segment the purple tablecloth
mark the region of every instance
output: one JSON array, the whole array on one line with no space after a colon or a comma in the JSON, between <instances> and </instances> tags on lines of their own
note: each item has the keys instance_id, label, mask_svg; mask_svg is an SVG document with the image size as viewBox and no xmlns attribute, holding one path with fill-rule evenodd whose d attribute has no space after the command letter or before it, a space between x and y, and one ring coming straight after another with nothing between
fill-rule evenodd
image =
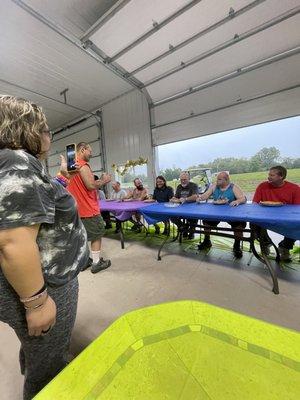
<instances>
[{"instance_id":1,"label":"purple tablecloth","mask_svg":"<svg viewBox=\"0 0 300 400\"><path fill-rule=\"evenodd\" d=\"M142 201L133 201L127 202L113 201L109 201L101 200L100 203L100 210L103 211L108 211L115 215L115 216L118 220L123 221L130 219L133 213L134 213L139 209L146 207L154 203L145 203Z\"/></svg>"}]
</instances>

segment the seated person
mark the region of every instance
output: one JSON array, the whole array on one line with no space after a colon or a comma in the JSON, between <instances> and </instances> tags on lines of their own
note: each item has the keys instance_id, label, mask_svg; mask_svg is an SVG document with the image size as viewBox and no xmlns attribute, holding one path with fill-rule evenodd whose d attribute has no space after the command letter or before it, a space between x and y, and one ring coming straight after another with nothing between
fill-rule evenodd
<instances>
[{"instance_id":1,"label":"seated person","mask_svg":"<svg viewBox=\"0 0 300 400\"><path fill-rule=\"evenodd\" d=\"M287 173L286 167L280 166L275 166L269 169L268 180L258 185L254 195L253 202L258 203L261 201L272 201L281 202L285 204L300 204L300 186L285 180ZM295 240L287 237L285 237L279 244L278 250L279 250L281 260L286 261L290 261L290 250L294 247ZM261 239L266 247L267 253L269 252L269 247L271 244L271 240L268 235L266 229L260 227L251 223L251 227L254 229L256 237Z\"/></svg>"},{"instance_id":2,"label":"seated person","mask_svg":"<svg viewBox=\"0 0 300 400\"><path fill-rule=\"evenodd\" d=\"M120 182L116 181L115 181L113 182L112 183L112 191L110 195L110 199L115 200L120 200L124 199L127 195L127 193L123 188L122 190Z\"/></svg>"},{"instance_id":3,"label":"seated person","mask_svg":"<svg viewBox=\"0 0 300 400\"><path fill-rule=\"evenodd\" d=\"M216 184L211 185L211 187L203 194L199 196L199 200L207 200L212 194L214 201L223 201L227 203L232 206L237 206L246 202L246 198L244 194L240 188L236 185L230 182L230 178L227 172L223 171L218 174ZM245 228L247 222L233 221L228 222L231 226L234 232L235 239L233 249L234 254L236 258L241 258L243 254L240 246L240 242L243 236L243 232L236 230ZM212 244L210 240L210 227L216 227L221 221L213 221L203 220L205 235L203 242L198 244L198 249L202 250L210 248Z\"/></svg>"},{"instance_id":4,"label":"seated person","mask_svg":"<svg viewBox=\"0 0 300 400\"><path fill-rule=\"evenodd\" d=\"M161 203L165 202L169 202L172 197L173 199L174 193L173 188L167 185L166 179L162 176L157 176L156 181L156 185L153 194L152 198L158 202ZM164 225L164 229L163 234L168 236L170 233L170 222L165 220ZM158 224L154 224L155 228L155 233L158 234L160 233L160 229Z\"/></svg>"},{"instance_id":5,"label":"seated person","mask_svg":"<svg viewBox=\"0 0 300 400\"><path fill-rule=\"evenodd\" d=\"M190 175L188 171L181 171L179 179L180 179L180 183L177 187L176 191L175 196L170 199L170 201L175 203L194 202L196 201L198 193L198 187L196 183L190 182ZM187 219L187 225L183 226L183 221L179 218L171 218L171 221L176 224L179 229L183 228L183 237L187 237L190 239L194 238L195 227L197 224L197 219Z\"/></svg>"},{"instance_id":6,"label":"seated person","mask_svg":"<svg viewBox=\"0 0 300 400\"><path fill-rule=\"evenodd\" d=\"M127 194L126 199L131 199L141 201L147 199L148 195L148 191L143 185L143 183L141 179L139 178L135 178L133 182L135 187L134 190L131 191Z\"/></svg>"},{"instance_id":7,"label":"seated person","mask_svg":"<svg viewBox=\"0 0 300 400\"><path fill-rule=\"evenodd\" d=\"M115 181L113 182L112 183L112 191L110 195L110 199L115 200L121 200L123 199L127 196L127 192L123 189L122 190L120 182L116 181ZM121 225L121 221L120 221L116 219L116 226L115 233L117 233L120 231Z\"/></svg>"},{"instance_id":8,"label":"seated person","mask_svg":"<svg viewBox=\"0 0 300 400\"><path fill-rule=\"evenodd\" d=\"M127 195L125 199L130 199L135 200L142 201L148 198L148 191L143 185L143 181L139 178L135 178L133 182L135 187L133 191L130 191ZM138 213L134 213L134 215L135 219L131 218L130 220L133 224L133 225L131 229L139 232L141 231L141 227L143 226L141 222L141 215Z\"/></svg>"},{"instance_id":9,"label":"seated person","mask_svg":"<svg viewBox=\"0 0 300 400\"><path fill-rule=\"evenodd\" d=\"M105 223L105 229L109 229L113 227L112 226L110 219L110 212L108 211L101 211L101 213L100 213ZM100 189L99 188L97 195L98 195L98 199L102 200L106 200L106 196L104 191ZM96 175L94 175L94 181L99 180L99 177Z\"/></svg>"}]
</instances>

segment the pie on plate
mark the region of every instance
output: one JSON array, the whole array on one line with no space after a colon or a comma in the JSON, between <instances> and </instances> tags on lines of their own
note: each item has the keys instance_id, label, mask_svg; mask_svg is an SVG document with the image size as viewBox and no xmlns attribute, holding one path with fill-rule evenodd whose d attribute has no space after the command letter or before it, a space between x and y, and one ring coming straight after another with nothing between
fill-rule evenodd
<instances>
[{"instance_id":1,"label":"pie on plate","mask_svg":"<svg viewBox=\"0 0 300 400\"><path fill-rule=\"evenodd\" d=\"M259 204L263 206L276 207L281 206L285 203L273 201L260 201L260 203Z\"/></svg>"},{"instance_id":2,"label":"pie on plate","mask_svg":"<svg viewBox=\"0 0 300 400\"><path fill-rule=\"evenodd\" d=\"M221 205L228 204L228 200L224 199L217 199L219 200L215 200L214 199L213 204L217 205Z\"/></svg>"}]
</instances>

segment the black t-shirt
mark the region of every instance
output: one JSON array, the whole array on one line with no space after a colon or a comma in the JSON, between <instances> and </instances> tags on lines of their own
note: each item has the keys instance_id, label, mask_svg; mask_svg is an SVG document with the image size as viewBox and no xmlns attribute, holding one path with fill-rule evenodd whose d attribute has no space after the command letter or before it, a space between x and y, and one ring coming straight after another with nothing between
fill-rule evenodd
<instances>
[{"instance_id":1,"label":"black t-shirt","mask_svg":"<svg viewBox=\"0 0 300 400\"><path fill-rule=\"evenodd\" d=\"M199 192L198 185L192 182L188 182L190 183L185 187L184 187L180 184L178 185L176 190L175 197L179 199L180 198L186 198L191 196L194 194L198 194Z\"/></svg>"},{"instance_id":2,"label":"black t-shirt","mask_svg":"<svg viewBox=\"0 0 300 400\"><path fill-rule=\"evenodd\" d=\"M63 285L75 277L86 264L89 253L87 243L86 232L78 215L75 199L66 191L64 187L49 176L39 160L22 150L1 149L0 154L0 230L40 224L37 240L40 253L43 274L46 282L58 286Z\"/></svg>"},{"instance_id":3,"label":"black t-shirt","mask_svg":"<svg viewBox=\"0 0 300 400\"><path fill-rule=\"evenodd\" d=\"M153 199L160 203L163 202L169 202L170 199L174 196L174 192L172 187L168 186L164 186L163 188L157 188L157 186L154 190L153 197Z\"/></svg>"}]
</instances>

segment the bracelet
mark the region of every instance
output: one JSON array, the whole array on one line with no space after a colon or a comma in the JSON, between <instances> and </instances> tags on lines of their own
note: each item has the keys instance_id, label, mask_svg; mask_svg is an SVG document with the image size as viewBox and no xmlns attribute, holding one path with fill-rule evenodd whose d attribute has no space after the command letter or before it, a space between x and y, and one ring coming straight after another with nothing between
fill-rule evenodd
<instances>
[{"instance_id":1,"label":"bracelet","mask_svg":"<svg viewBox=\"0 0 300 400\"><path fill-rule=\"evenodd\" d=\"M60 174L58 174L54 179L63 186L66 187L68 186L69 180Z\"/></svg>"},{"instance_id":2,"label":"bracelet","mask_svg":"<svg viewBox=\"0 0 300 400\"><path fill-rule=\"evenodd\" d=\"M24 306L25 310L34 310L39 308L45 305L45 303L48 297L48 294L44 302L34 306L30 307L29 307L25 305Z\"/></svg>"},{"instance_id":3,"label":"bracelet","mask_svg":"<svg viewBox=\"0 0 300 400\"><path fill-rule=\"evenodd\" d=\"M46 294L47 294L47 288L45 288L42 292L31 297L27 298L20 298L20 300L22 303L26 303L30 302L34 300L36 300L42 297Z\"/></svg>"},{"instance_id":4,"label":"bracelet","mask_svg":"<svg viewBox=\"0 0 300 400\"><path fill-rule=\"evenodd\" d=\"M32 296L35 296L41 293L47 288L47 287L45 282L43 286L43 287L37 292Z\"/></svg>"}]
</instances>

